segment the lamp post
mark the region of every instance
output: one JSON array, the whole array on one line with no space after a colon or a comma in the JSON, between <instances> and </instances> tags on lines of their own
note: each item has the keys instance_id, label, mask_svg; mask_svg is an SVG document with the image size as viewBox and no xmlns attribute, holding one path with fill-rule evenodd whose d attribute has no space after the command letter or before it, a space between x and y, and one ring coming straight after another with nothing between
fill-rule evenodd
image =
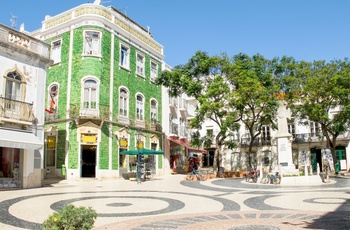
<instances>
[{"instance_id":1,"label":"lamp post","mask_svg":"<svg viewBox=\"0 0 350 230\"><path fill-rule=\"evenodd\" d=\"M141 172L143 165L143 156L140 152L140 150L142 147L142 143L141 138L142 132L141 130L137 130L136 135L137 139L136 146L138 151L137 158L137 183L140 184L141 182Z\"/></svg>"}]
</instances>

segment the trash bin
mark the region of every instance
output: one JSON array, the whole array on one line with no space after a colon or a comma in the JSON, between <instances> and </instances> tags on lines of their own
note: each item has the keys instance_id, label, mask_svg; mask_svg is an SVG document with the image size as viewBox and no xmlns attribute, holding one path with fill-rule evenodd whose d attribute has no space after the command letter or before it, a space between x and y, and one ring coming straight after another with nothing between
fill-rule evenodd
<instances>
[{"instance_id":1,"label":"trash bin","mask_svg":"<svg viewBox=\"0 0 350 230\"><path fill-rule=\"evenodd\" d=\"M340 165L338 161L335 165L335 173L338 174L340 170Z\"/></svg>"},{"instance_id":2,"label":"trash bin","mask_svg":"<svg viewBox=\"0 0 350 230\"><path fill-rule=\"evenodd\" d=\"M66 166L64 165L62 165L61 172L62 176L66 176Z\"/></svg>"}]
</instances>

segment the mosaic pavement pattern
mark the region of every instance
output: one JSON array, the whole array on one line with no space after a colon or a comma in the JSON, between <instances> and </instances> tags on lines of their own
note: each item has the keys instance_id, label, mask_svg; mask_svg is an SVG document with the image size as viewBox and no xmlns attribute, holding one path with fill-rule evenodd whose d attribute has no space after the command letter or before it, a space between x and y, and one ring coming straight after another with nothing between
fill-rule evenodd
<instances>
[{"instance_id":1,"label":"mosaic pavement pattern","mask_svg":"<svg viewBox=\"0 0 350 230\"><path fill-rule=\"evenodd\" d=\"M42 229L42 222L52 213L69 204L80 206L90 206L98 212L98 217L95 223L95 230L108 229L133 229L137 230L160 229L217 229L218 225L222 229L304 229L350 229L350 178L332 178L333 183L308 186L263 185L246 182L242 179L215 179L202 182L192 181L185 181L181 175L176 175L150 181L139 184L125 180L107 181L87 180L54 182L42 188L24 190L0 191L0 229Z\"/></svg>"}]
</instances>

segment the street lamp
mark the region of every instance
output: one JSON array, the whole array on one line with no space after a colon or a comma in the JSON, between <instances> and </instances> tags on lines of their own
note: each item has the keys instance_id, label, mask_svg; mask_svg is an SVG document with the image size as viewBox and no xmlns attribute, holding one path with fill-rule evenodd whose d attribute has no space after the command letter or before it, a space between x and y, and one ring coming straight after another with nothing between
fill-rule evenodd
<instances>
[{"instance_id":1,"label":"street lamp","mask_svg":"<svg viewBox=\"0 0 350 230\"><path fill-rule=\"evenodd\" d=\"M143 167L144 161L144 157L142 153L140 153L140 149L143 148L143 141L141 140L142 132L141 130L137 130L136 135L137 140L136 142L136 146L138 151L137 158L137 183L140 184L141 182L141 172Z\"/></svg>"}]
</instances>

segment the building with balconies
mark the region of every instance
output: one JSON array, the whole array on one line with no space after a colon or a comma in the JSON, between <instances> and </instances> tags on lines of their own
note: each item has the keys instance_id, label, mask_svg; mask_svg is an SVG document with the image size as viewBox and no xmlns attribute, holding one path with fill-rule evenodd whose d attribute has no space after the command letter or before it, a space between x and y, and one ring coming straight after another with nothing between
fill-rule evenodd
<instances>
[{"instance_id":1,"label":"building with balconies","mask_svg":"<svg viewBox=\"0 0 350 230\"><path fill-rule=\"evenodd\" d=\"M43 148L44 142L44 122L45 98L43 97L45 90L47 66L52 63L49 57L50 45L35 38L27 35L21 25L21 32L0 24L0 72L1 76L0 87L0 188L32 188L41 186L44 152Z\"/></svg>"},{"instance_id":2,"label":"building with balconies","mask_svg":"<svg viewBox=\"0 0 350 230\"><path fill-rule=\"evenodd\" d=\"M167 89L163 86L163 117L164 115L163 124L166 142L165 147L165 158L168 162L165 165L166 172L171 173L187 173L189 169L189 157L194 154L198 155L200 157L206 154L206 151L202 148L191 146L191 135L194 130L190 126L190 121L195 114L195 110L197 103L197 101L190 97L184 94L177 97L173 97L169 96ZM165 65L164 70L171 71L171 67Z\"/></svg>"},{"instance_id":3,"label":"building with balconies","mask_svg":"<svg viewBox=\"0 0 350 230\"><path fill-rule=\"evenodd\" d=\"M274 130L268 125L263 126L259 137L255 139L253 143L252 154L250 155L252 164L262 169L266 172L273 170L280 170L285 174L293 174L299 171L305 172L305 166L309 172L316 173L322 171L322 162L324 151L326 147L326 140L321 131L319 124L308 121L301 122L292 117L290 110L285 107L284 103L280 103L278 114L278 129ZM223 160L219 165L228 171L243 171L247 170L249 159L248 151L251 138L248 131L242 123L240 129L234 133L232 139L236 144L236 148L230 149L224 146L223 153ZM335 149L336 161L339 165L339 171L349 171L350 167L350 132L346 132L337 137L337 145ZM208 120L203 125L201 132L201 136L209 135L216 136L219 131L216 125ZM207 159L203 159L203 166L213 166L214 152L216 148L214 140L208 152ZM335 110L330 113L336 113Z\"/></svg>"},{"instance_id":4,"label":"building with balconies","mask_svg":"<svg viewBox=\"0 0 350 230\"><path fill-rule=\"evenodd\" d=\"M123 151L136 149L140 146L148 149L163 150L164 146L162 124L162 88L155 84L155 80L162 70L164 56L162 46L153 37L149 30L145 29L124 14L111 6L107 7L100 5L100 0L95 2L81 5L55 16L47 16L39 30L33 32L33 36L51 44L51 54L54 64L49 68L46 92L41 95L46 98L45 155L45 177L65 176L69 178L91 177L91 178L120 177L125 173L133 172L136 158L131 156L119 154ZM146 162L151 171L156 174L163 174L163 155L146 156Z\"/></svg>"}]
</instances>

